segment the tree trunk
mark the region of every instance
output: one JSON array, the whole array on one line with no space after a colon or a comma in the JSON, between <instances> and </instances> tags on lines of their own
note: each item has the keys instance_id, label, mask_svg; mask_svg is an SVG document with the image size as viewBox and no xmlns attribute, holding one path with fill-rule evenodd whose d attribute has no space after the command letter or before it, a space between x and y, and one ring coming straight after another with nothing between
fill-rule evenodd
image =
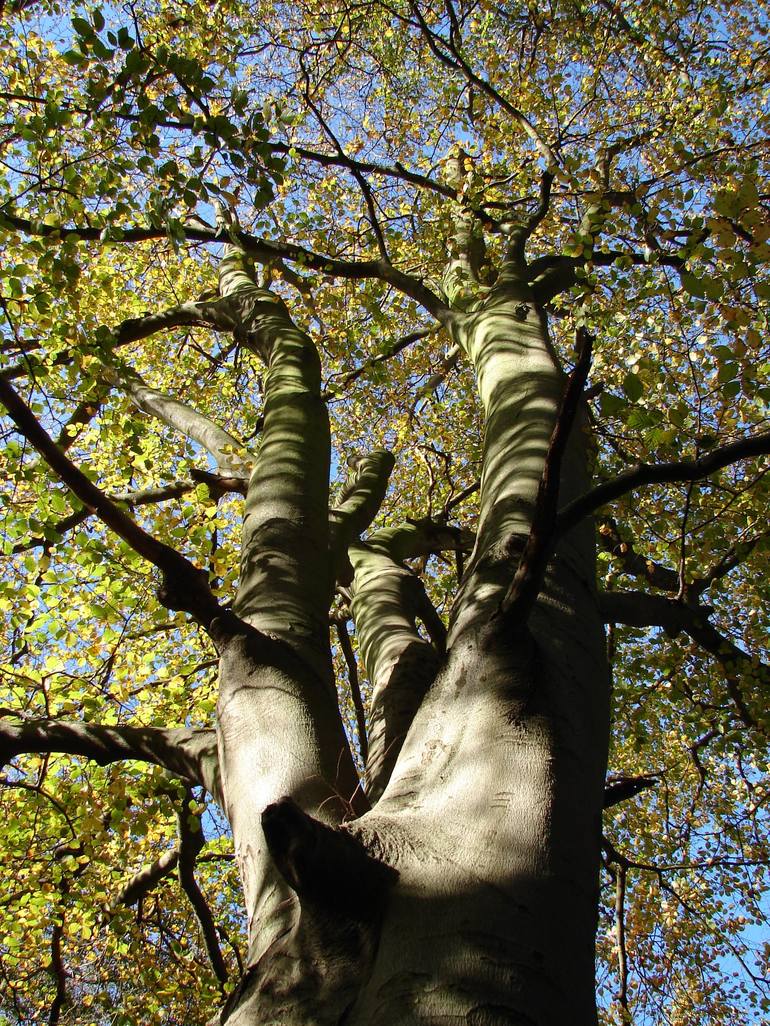
<instances>
[{"instance_id":1,"label":"tree trunk","mask_svg":"<svg viewBox=\"0 0 770 1026\"><path fill-rule=\"evenodd\" d=\"M535 607L524 623L511 623L497 615L532 522L534 503L565 380L549 344L544 312L536 308L526 284L504 277L486 300L455 322L455 335L475 366L487 424L477 541L454 608L444 662L416 630L402 535L383 532L367 545L352 545L354 611L368 676L375 686L368 781L378 804L364 815L340 802L340 768L349 756L334 728L338 720L296 643L259 656L257 646L241 640L223 659L220 731L227 809L232 822L250 917L250 967L225 1013L227 1026L332 1026L399 1026L435 1024L590 1026L595 1023L594 962L601 815L608 731L607 677L602 624L595 591L592 529L585 524L569 533L557 548ZM565 502L586 488L585 425L578 421L568 446L560 484ZM414 701L408 701L408 674L414 677ZM248 705L231 717L231 705Z\"/></svg>"}]
</instances>

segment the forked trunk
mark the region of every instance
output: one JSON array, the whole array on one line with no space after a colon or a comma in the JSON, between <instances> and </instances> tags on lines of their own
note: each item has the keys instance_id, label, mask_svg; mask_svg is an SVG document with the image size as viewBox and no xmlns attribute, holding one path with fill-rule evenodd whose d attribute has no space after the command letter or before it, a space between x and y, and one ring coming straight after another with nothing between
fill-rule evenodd
<instances>
[{"instance_id":1,"label":"forked trunk","mask_svg":"<svg viewBox=\"0 0 770 1026\"><path fill-rule=\"evenodd\" d=\"M535 605L519 618L503 615L505 598L529 529L565 382L548 339L546 321L516 263L507 265L494 290L451 323L452 333L474 366L486 424L477 540L460 587L447 633L428 642L418 632L416 619L441 625L404 560L418 553L419 524L377 532L364 542L356 540L373 516L393 459L373 453L337 510L327 515L328 425L320 398L319 362L311 341L292 324L283 305L251 282L235 255L225 265L222 291L238 304L244 337L267 361L265 436L247 496L242 579L236 609L247 626L223 648L219 708L221 797L232 826L249 919L249 967L222 1015L228 1026L582 1026L595 1025L594 964L600 830L608 730L604 638L596 601L592 529L584 524L560 540ZM373 689L366 799L358 788L336 705L325 622L334 578L349 556L353 576L351 596L361 652ZM564 502L586 488L584 424L578 418L560 474Z\"/></svg>"}]
</instances>

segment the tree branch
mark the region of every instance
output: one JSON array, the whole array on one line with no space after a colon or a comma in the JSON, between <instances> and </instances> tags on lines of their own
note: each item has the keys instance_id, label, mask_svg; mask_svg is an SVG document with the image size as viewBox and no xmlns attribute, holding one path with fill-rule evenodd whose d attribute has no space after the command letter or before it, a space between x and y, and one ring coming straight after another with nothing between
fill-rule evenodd
<instances>
[{"instance_id":1,"label":"tree branch","mask_svg":"<svg viewBox=\"0 0 770 1026\"><path fill-rule=\"evenodd\" d=\"M62 943L64 931L63 923L57 923L53 925L50 944L51 956L50 970L55 982L55 994L49 1011L48 1026L58 1026L60 1019L61 1012L67 1000L67 975L62 956ZM63 915L61 908L59 913Z\"/></svg>"},{"instance_id":2,"label":"tree branch","mask_svg":"<svg viewBox=\"0 0 770 1026\"><path fill-rule=\"evenodd\" d=\"M325 399L332 398L334 394L345 389L367 371L378 364L387 361L415 342L428 337L436 332L438 328L434 326L429 328L417 330L406 335L393 342L385 352L380 353L351 371L344 375L339 385L330 386L324 394Z\"/></svg>"},{"instance_id":3,"label":"tree branch","mask_svg":"<svg viewBox=\"0 0 770 1026\"><path fill-rule=\"evenodd\" d=\"M366 725L366 716L360 688L360 684L355 654L344 620L339 620L336 624L336 629L342 653L347 667L352 701L355 711L361 761L366 764L368 752L368 741Z\"/></svg>"},{"instance_id":4,"label":"tree branch","mask_svg":"<svg viewBox=\"0 0 770 1026\"><path fill-rule=\"evenodd\" d=\"M111 331L110 348L115 349L141 340L161 331L178 327L193 326L219 331L232 331L233 323L228 314L227 304L218 300L183 303L158 313L150 313L124 320ZM24 360L18 364L5 368L2 373L7 380L13 380L31 373L29 360ZM69 351L61 354L54 361L55 365L67 365L71 360L73 354Z\"/></svg>"},{"instance_id":5,"label":"tree branch","mask_svg":"<svg viewBox=\"0 0 770 1026\"><path fill-rule=\"evenodd\" d=\"M192 792L186 788L184 805L177 812L177 826L179 842L177 868L180 885L185 893L194 911L199 923L210 962L222 989L230 977L219 946L216 925L210 908L197 882L194 871L196 859L205 843L200 818L190 812L189 806L193 798Z\"/></svg>"},{"instance_id":6,"label":"tree branch","mask_svg":"<svg viewBox=\"0 0 770 1026\"><path fill-rule=\"evenodd\" d=\"M736 542L722 557L701 576L695 579L690 585L688 590L692 594L699 595L715 581L721 579L738 566L751 552L755 547L760 546L770 540L770 530L762 532L748 539Z\"/></svg>"},{"instance_id":7,"label":"tree branch","mask_svg":"<svg viewBox=\"0 0 770 1026\"><path fill-rule=\"evenodd\" d=\"M341 560L347 560L347 549L350 543L361 535L371 523L379 511L387 489L389 478L395 464L394 456L386 450L377 450L357 460L354 471L341 493L338 507L330 511L330 543L333 567L339 575Z\"/></svg>"},{"instance_id":8,"label":"tree branch","mask_svg":"<svg viewBox=\"0 0 770 1026\"><path fill-rule=\"evenodd\" d=\"M378 279L386 282L421 305L442 324L449 323L452 315L448 306L419 279L403 272L383 260L346 260L321 254L288 242L278 242L251 235L239 229L233 233L234 240L242 250L258 262L267 263L282 259L297 263L304 268L321 272L326 275L351 279ZM25 234L44 237L72 237L84 241L100 241L103 229L84 226L52 226L20 217L3 210L1 218ZM167 238L165 228L147 227L128 227L120 229L120 242L134 242ZM222 234L217 228L186 225L183 230L188 241L222 244ZM137 337L146 337L147 332ZM196 219L197 225L204 223Z\"/></svg>"},{"instance_id":9,"label":"tree branch","mask_svg":"<svg viewBox=\"0 0 770 1026\"><path fill-rule=\"evenodd\" d=\"M603 518L598 530L598 542L600 547L614 556L619 562L623 572L630 576L644 578L651 586L666 591L675 593L679 592L680 580L677 571L649 559L636 552L632 542L624 539L618 526L612 517Z\"/></svg>"},{"instance_id":10,"label":"tree branch","mask_svg":"<svg viewBox=\"0 0 770 1026\"><path fill-rule=\"evenodd\" d=\"M335 154L325 154L299 145L274 141L268 144L274 152L311 161L325 167L340 167L363 174L395 178L440 194L450 198L455 198L455 192L450 185L435 180L427 176L409 170L402 165L389 166L370 161L357 160L342 152Z\"/></svg>"},{"instance_id":11,"label":"tree branch","mask_svg":"<svg viewBox=\"0 0 770 1026\"><path fill-rule=\"evenodd\" d=\"M512 582L500 606L499 615L503 616L506 623L524 624L540 591L554 545L561 463L591 364L593 338L582 326L577 332L578 359L568 379L549 445L537 494L530 532Z\"/></svg>"},{"instance_id":12,"label":"tree branch","mask_svg":"<svg viewBox=\"0 0 770 1026\"><path fill-rule=\"evenodd\" d=\"M117 367L113 365L105 369L105 378L128 395L139 410L160 420L168 426L200 444L214 459L223 475L249 475L244 459L237 454L244 447L239 440L192 406L148 385L137 372L125 367Z\"/></svg>"},{"instance_id":13,"label":"tree branch","mask_svg":"<svg viewBox=\"0 0 770 1026\"><path fill-rule=\"evenodd\" d=\"M125 760L143 761L159 766L191 784L204 786L215 798L218 793L218 768L215 731L201 729L140 727L125 725L109 726L84 722L53 719L22 719L4 709L0 721L0 763L5 764L18 755L58 753L83 756L103 765Z\"/></svg>"},{"instance_id":14,"label":"tree branch","mask_svg":"<svg viewBox=\"0 0 770 1026\"><path fill-rule=\"evenodd\" d=\"M592 490L570 503L559 512L556 524L557 533L562 534L578 524L583 518L632 490L651 484L675 483L701 480L713 473L740 460L770 454L770 431L746 437L712 450L707 454L692 460L674 461L657 465L641 464Z\"/></svg>"},{"instance_id":15,"label":"tree branch","mask_svg":"<svg viewBox=\"0 0 770 1026\"><path fill-rule=\"evenodd\" d=\"M673 636L683 631L703 649L715 657L724 672L729 693L745 725L757 729L757 722L747 705L742 692L748 684L758 693L770 686L770 667L740 648L716 629L709 621L710 610L699 606L694 607L664 596L638 592L604 592L599 595L599 606L605 623L621 623L637 627L660 627Z\"/></svg>"},{"instance_id":16,"label":"tree branch","mask_svg":"<svg viewBox=\"0 0 770 1026\"><path fill-rule=\"evenodd\" d=\"M172 482L166 485L110 495L110 500L117 504L124 505L132 509L140 506L160 503L170 499L177 498L195 489L200 482L206 484L214 497L233 492L245 495L248 479L244 477L223 476L204 471L193 469L191 479ZM46 529L60 537L81 524L95 513L85 507L68 515ZM46 536L37 536L14 546L12 552L16 554L52 544L53 539Z\"/></svg>"},{"instance_id":17,"label":"tree branch","mask_svg":"<svg viewBox=\"0 0 770 1026\"><path fill-rule=\"evenodd\" d=\"M416 3L410 3L410 7L431 50L436 58L447 67L462 74L468 82L484 93L504 110L530 138L549 166L557 167L559 163L555 153L525 114L504 97L487 81L475 73L462 56L453 41L448 41L432 30L425 21ZM439 48L439 42L451 52L452 58Z\"/></svg>"},{"instance_id":18,"label":"tree branch","mask_svg":"<svg viewBox=\"0 0 770 1026\"><path fill-rule=\"evenodd\" d=\"M188 612L208 629L214 619L222 615L223 611L208 586L207 575L174 549L159 541L144 530L100 490L55 444L26 404L6 379L0 374L0 399L22 435L30 442L77 498L135 551L158 568L163 576L163 585L157 597L168 607Z\"/></svg>"},{"instance_id":19,"label":"tree branch","mask_svg":"<svg viewBox=\"0 0 770 1026\"><path fill-rule=\"evenodd\" d=\"M121 905L127 907L136 904L155 888L160 881L174 871L178 863L179 853L178 847L165 852L157 859L137 872L128 880L110 903L113 909Z\"/></svg>"},{"instance_id":20,"label":"tree branch","mask_svg":"<svg viewBox=\"0 0 770 1026\"><path fill-rule=\"evenodd\" d=\"M608 777L605 783L603 807L606 809L634 797L642 791L657 786L657 777L650 775L640 775L638 776L628 776Z\"/></svg>"}]
</instances>

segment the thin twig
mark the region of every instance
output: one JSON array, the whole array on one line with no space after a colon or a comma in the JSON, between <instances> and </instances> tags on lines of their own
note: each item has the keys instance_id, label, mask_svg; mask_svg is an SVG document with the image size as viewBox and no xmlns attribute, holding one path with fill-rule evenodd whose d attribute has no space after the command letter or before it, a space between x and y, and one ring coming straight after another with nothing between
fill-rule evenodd
<instances>
[{"instance_id":1,"label":"thin twig","mask_svg":"<svg viewBox=\"0 0 770 1026\"><path fill-rule=\"evenodd\" d=\"M359 741L359 749L362 761L366 763L368 751L368 742L366 726L366 716L361 693L357 664L351 641L346 625L341 619L336 622L336 627L341 649L347 665L351 694L356 716L357 729Z\"/></svg>"}]
</instances>

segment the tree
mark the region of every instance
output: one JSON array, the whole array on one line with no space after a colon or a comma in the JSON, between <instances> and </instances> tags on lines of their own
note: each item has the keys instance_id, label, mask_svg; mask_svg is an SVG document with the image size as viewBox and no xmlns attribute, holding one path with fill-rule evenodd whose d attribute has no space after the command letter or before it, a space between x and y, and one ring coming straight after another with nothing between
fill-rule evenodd
<instances>
[{"instance_id":1,"label":"tree","mask_svg":"<svg viewBox=\"0 0 770 1026\"><path fill-rule=\"evenodd\" d=\"M585 1024L602 1023L743 1023L767 1010L767 767L766 656L767 314L770 219L767 158L768 25L761 4L553 0L548 4L472 2L136 3L72 13L55 2L3 6L2 262L5 551L2 752L5 829L1 1014L11 1023L381 1024Z\"/></svg>"}]
</instances>

